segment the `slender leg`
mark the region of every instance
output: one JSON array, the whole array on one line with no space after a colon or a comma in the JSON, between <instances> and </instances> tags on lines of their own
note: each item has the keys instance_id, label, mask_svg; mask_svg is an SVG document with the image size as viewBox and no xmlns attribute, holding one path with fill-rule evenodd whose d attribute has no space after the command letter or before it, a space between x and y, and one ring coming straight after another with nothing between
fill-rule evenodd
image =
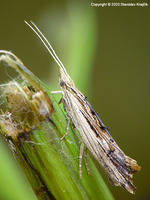
<instances>
[{"instance_id":1,"label":"slender leg","mask_svg":"<svg viewBox=\"0 0 150 200\"><path fill-rule=\"evenodd\" d=\"M58 103L59 104L63 103L63 99L62 97Z\"/></svg>"},{"instance_id":2,"label":"slender leg","mask_svg":"<svg viewBox=\"0 0 150 200\"><path fill-rule=\"evenodd\" d=\"M68 133L70 121L70 118L68 118L67 128L66 129L66 134L65 132L64 136L62 136L61 140L63 140Z\"/></svg>"},{"instance_id":3,"label":"slender leg","mask_svg":"<svg viewBox=\"0 0 150 200\"><path fill-rule=\"evenodd\" d=\"M51 91L52 94L63 94L63 92L61 91Z\"/></svg>"},{"instance_id":4,"label":"slender leg","mask_svg":"<svg viewBox=\"0 0 150 200\"><path fill-rule=\"evenodd\" d=\"M83 153L84 148L84 144L83 141L80 147L79 161L79 169L80 179L82 176L82 168L81 170L82 163L81 165L82 161Z\"/></svg>"},{"instance_id":5,"label":"slender leg","mask_svg":"<svg viewBox=\"0 0 150 200\"><path fill-rule=\"evenodd\" d=\"M60 139L63 140L68 133L70 121L70 118L68 118L67 129L66 127L66 132L62 138ZM55 94L60 94L60 92L63 96L63 91L53 91L50 93ZM62 97L58 103L59 104L63 103L63 99Z\"/></svg>"},{"instance_id":6,"label":"slender leg","mask_svg":"<svg viewBox=\"0 0 150 200\"><path fill-rule=\"evenodd\" d=\"M88 175L90 175L90 172L87 161L87 146L84 153L85 164L87 171Z\"/></svg>"},{"instance_id":7,"label":"slender leg","mask_svg":"<svg viewBox=\"0 0 150 200\"><path fill-rule=\"evenodd\" d=\"M51 91L52 94L62 94L63 96L63 92L61 91ZM58 103L59 104L61 104L63 102L63 98L62 97Z\"/></svg>"}]
</instances>

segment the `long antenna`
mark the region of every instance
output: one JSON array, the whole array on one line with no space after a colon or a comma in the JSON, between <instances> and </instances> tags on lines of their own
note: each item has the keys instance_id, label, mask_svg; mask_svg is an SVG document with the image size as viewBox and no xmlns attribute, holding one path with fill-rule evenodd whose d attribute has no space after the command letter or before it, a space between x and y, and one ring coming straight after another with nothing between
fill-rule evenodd
<instances>
[{"instance_id":1,"label":"long antenna","mask_svg":"<svg viewBox=\"0 0 150 200\"><path fill-rule=\"evenodd\" d=\"M66 74L68 77L68 74L64 66L58 57L54 50L49 42L37 26L31 21L30 21L32 25L31 25L26 21L24 21L34 32L39 38L42 42L50 54L58 65Z\"/></svg>"}]
</instances>

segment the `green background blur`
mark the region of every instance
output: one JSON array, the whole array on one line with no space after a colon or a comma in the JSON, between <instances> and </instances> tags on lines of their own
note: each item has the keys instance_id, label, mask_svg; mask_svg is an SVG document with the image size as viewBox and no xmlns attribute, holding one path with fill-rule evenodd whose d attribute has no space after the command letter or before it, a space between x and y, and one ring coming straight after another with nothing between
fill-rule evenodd
<instances>
[{"instance_id":1,"label":"green background blur","mask_svg":"<svg viewBox=\"0 0 150 200\"><path fill-rule=\"evenodd\" d=\"M34 0L30 1L10 0L0 0L0 49L10 50L23 61L26 66L44 82L48 84L52 90L59 90L58 82L57 65L53 60L39 40L25 24L23 20L31 20L36 23L52 44L58 55L66 67L71 77L75 82L77 87L87 96L89 101L97 112L101 114L100 116L105 125L110 128L110 133L125 153L138 161L142 168L140 172L134 175L134 183L137 188L137 193L133 195L119 187L113 187L107 179L106 175L97 162L96 164L116 200L146 200L150 199L150 134L149 130L150 122L150 94L149 90L150 80L149 76L150 72L150 5L147 7L95 7L91 6L92 1L57 1L44 1ZM29 200L36 199L31 189L8 148L2 137L0 137L0 200ZM0 83L5 83L15 77L14 71L0 64Z\"/></svg>"}]
</instances>

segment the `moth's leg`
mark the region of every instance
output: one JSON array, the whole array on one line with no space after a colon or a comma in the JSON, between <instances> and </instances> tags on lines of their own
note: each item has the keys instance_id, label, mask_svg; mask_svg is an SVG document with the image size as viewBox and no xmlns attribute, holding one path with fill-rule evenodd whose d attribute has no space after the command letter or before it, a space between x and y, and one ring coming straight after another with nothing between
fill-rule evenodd
<instances>
[{"instance_id":1,"label":"moth's leg","mask_svg":"<svg viewBox=\"0 0 150 200\"><path fill-rule=\"evenodd\" d=\"M75 132L76 128L72 121L70 121L71 128L73 129L73 132Z\"/></svg>"},{"instance_id":2,"label":"moth's leg","mask_svg":"<svg viewBox=\"0 0 150 200\"><path fill-rule=\"evenodd\" d=\"M70 118L68 116L68 121L67 125L66 132L62 138L60 139L63 140L68 133L70 121ZM64 93L63 92L63 91L53 91L50 93L55 94L62 94L62 97ZM61 98L59 102L58 103L58 104L63 103L63 98Z\"/></svg>"},{"instance_id":3,"label":"moth's leg","mask_svg":"<svg viewBox=\"0 0 150 200\"><path fill-rule=\"evenodd\" d=\"M68 118L67 128L66 129L66 134L65 132L64 136L62 136L61 140L63 140L68 133L70 121L70 118Z\"/></svg>"},{"instance_id":4,"label":"moth's leg","mask_svg":"<svg viewBox=\"0 0 150 200\"><path fill-rule=\"evenodd\" d=\"M87 157L87 146L84 153L84 156L85 164L87 171L88 175L90 175L90 171L88 166Z\"/></svg>"},{"instance_id":5,"label":"moth's leg","mask_svg":"<svg viewBox=\"0 0 150 200\"><path fill-rule=\"evenodd\" d=\"M52 94L63 94L63 92L61 91L51 91Z\"/></svg>"},{"instance_id":6,"label":"moth's leg","mask_svg":"<svg viewBox=\"0 0 150 200\"><path fill-rule=\"evenodd\" d=\"M61 91L51 91L52 94L62 94L63 96L63 92ZM58 103L59 104L61 104L63 102L63 98L62 97Z\"/></svg>"},{"instance_id":7,"label":"moth's leg","mask_svg":"<svg viewBox=\"0 0 150 200\"><path fill-rule=\"evenodd\" d=\"M62 97L58 103L59 104L63 103L63 99Z\"/></svg>"},{"instance_id":8,"label":"moth's leg","mask_svg":"<svg viewBox=\"0 0 150 200\"><path fill-rule=\"evenodd\" d=\"M82 168L81 170L82 163L81 165L82 161L83 153L84 148L84 144L83 141L80 147L79 161L79 169L80 179L82 176Z\"/></svg>"}]
</instances>

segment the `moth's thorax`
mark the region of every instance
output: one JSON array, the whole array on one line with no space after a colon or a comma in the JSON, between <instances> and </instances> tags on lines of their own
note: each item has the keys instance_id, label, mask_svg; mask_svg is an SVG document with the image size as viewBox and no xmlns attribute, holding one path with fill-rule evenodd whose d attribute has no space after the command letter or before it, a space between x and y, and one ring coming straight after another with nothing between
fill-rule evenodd
<instances>
[{"instance_id":1,"label":"moth's thorax","mask_svg":"<svg viewBox=\"0 0 150 200\"><path fill-rule=\"evenodd\" d=\"M59 73L59 82L61 87L64 88L68 85L70 87L75 87L75 85L73 81L67 73L68 72L66 72L62 69L60 68L58 69Z\"/></svg>"},{"instance_id":2,"label":"moth's thorax","mask_svg":"<svg viewBox=\"0 0 150 200\"><path fill-rule=\"evenodd\" d=\"M60 68L59 69L59 83L63 92L65 93L63 94L68 93L70 93L75 96L77 97L75 98L84 99L86 98L82 92L76 88L74 83L73 81L67 73L68 72L66 72Z\"/></svg>"}]
</instances>

